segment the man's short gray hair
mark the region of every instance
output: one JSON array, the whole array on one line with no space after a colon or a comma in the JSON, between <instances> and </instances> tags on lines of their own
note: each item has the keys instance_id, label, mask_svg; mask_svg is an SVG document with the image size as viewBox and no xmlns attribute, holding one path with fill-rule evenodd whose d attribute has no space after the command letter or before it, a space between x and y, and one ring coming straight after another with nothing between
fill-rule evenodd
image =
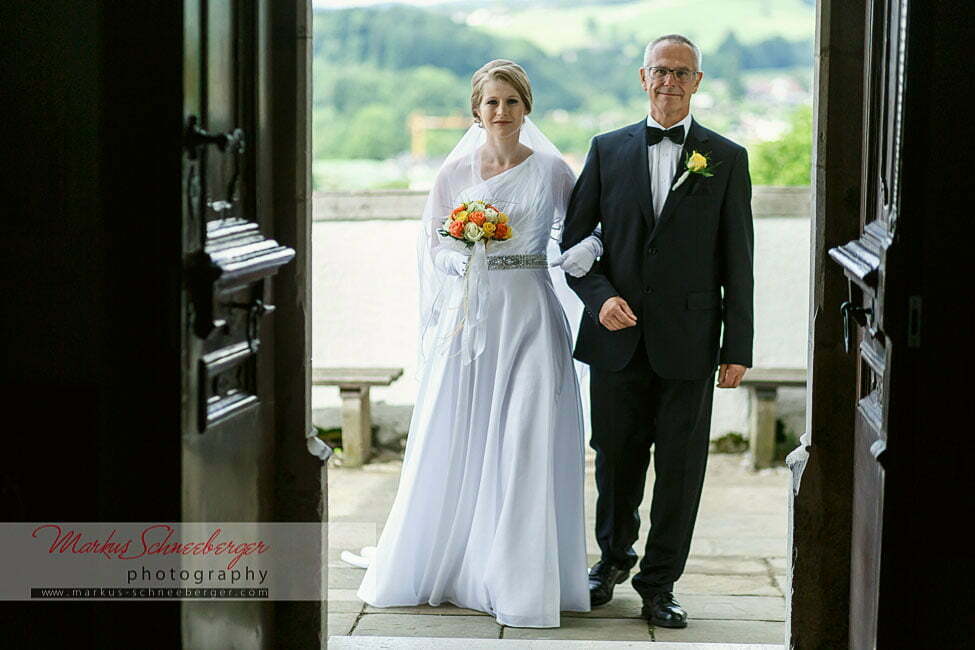
<instances>
[{"instance_id":1,"label":"man's short gray hair","mask_svg":"<svg viewBox=\"0 0 975 650\"><path fill-rule=\"evenodd\" d=\"M679 34L669 34L657 38L648 44L644 52L643 65L645 67L649 66L652 52L655 46L663 42L670 42L682 44L691 48L695 55L697 70L702 70L702 57L700 48L688 38Z\"/></svg>"}]
</instances>

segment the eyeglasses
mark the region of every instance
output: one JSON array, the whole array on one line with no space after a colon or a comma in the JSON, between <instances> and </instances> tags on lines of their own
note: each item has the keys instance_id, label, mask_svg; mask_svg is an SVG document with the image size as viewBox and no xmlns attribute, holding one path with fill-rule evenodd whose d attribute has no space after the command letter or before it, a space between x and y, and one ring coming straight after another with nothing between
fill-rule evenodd
<instances>
[{"instance_id":1,"label":"eyeglasses","mask_svg":"<svg viewBox=\"0 0 975 650\"><path fill-rule=\"evenodd\" d=\"M648 66L643 69L647 70L652 79L657 80L664 80L668 75L672 73L676 81L682 84L687 83L696 77L699 71L693 71L685 68L673 69L662 67Z\"/></svg>"}]
</instances>

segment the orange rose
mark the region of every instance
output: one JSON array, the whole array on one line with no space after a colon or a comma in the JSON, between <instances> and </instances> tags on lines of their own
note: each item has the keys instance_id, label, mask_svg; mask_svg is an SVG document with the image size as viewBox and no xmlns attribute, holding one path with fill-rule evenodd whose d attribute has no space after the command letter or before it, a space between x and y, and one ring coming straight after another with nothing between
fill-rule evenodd
<instances>
[{"instance_id":1,"label":"orange rose","mask_svg":"<svg viewBox=\"0 0 975 650\"><path fill-rule=\"evenodd\" d=\"M460 221L454 221L448 226L448 231L450 235L456 238L463 238L464 228L465 224Z\"/></svg>"},{"instance_id":2,"label":"orange rose","mask_svg":"<svg viewBox=\"0 0 975 650\"><path fill-rule=\"evenodd\" d=\"M479 226L482 226L486 220L484 212L480 211L471 212L468 216L469 220Z\"/></svg>"},{"instance_id":3,"label":"orange rose","mask_svg":"<svg viewBox=\"0 0 975 650\"><path fill-rule=\"evenodd\" d=\"M502 223L498 223L496 227L494 234L494 238L501 240L507 239L510 235L510 229L508 225Z\"/></svg>"}]
</instances>

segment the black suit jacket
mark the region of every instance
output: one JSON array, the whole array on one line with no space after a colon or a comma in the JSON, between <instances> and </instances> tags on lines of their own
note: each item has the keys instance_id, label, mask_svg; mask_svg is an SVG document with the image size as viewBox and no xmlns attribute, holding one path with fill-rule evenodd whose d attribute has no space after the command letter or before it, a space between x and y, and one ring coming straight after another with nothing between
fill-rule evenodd
<instances>
[{"instance_id":1,"label":"black suit jacket","mask_svg":"<svg viewBox=\"0 0 975 650\"><path fill-rule=\"evenodd\" d=\"M585 305L574 357L604 371L619 371L629 362L643 333L649 360L656 374L672 379L703 379L714 372L718 363L752 364L753 324L753 253L754 239L751 206L751 187L746 149L692 121L674 180L683 172L686 156L694 150L709 155L714 177L691 174L678 189L670 191L660 215L654 220L644 119L637 123L594 138L584 168L574 188L568 208L561 246L564 251L586 237L601 223L604 253L585 277L566 279ZM605 328L597 318L604 302L615 295L624 298L637 316L637 326L613 332Z\"/></svg>"}]
</instances>

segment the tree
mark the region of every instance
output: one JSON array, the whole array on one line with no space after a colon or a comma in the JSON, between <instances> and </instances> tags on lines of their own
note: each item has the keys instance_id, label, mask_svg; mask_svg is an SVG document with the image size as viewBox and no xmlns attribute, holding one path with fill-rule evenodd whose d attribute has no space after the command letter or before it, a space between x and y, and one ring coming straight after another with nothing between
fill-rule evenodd
<instances>
[{"instance_id":1,"label":"tree","mask_svg":"<svg viewBox=\"0 0 975 650\"><path fill-rule=\"evenodd\" d=\"M738 40L733 31L729 31L717 49L716 53L708 57L709 72L717 78L724 80L728 85L729 93L733 99L741 99L745 93L745 88L741 78L741 71L746 53L746 49Z\"/></svg>"},{"instance_id":2,"label":"tree","mask_svg":"<svg viewBox=\"0 0 975 650\"><path fill-rule=\"evenodd\" d=\"M753 185L809 185L811 178L813 135L812 130L812 109L807 105L796 110L791 117L789 130L778 140L762 143L750 149L750 170Z\"/></svg>"},{"instance_id":3,"label":"tree","mask_svg":"<svg viewBox=\"0 0 975 650\"><path fill-rule=\"evenodd\" d=\"M403 119L396 110L386 105L372 104L357 111L344 132L339 137L340 148L338 152L341 157L383 159L397 155L409 148L409 138Z\"/></svg>"}]
</instances>

